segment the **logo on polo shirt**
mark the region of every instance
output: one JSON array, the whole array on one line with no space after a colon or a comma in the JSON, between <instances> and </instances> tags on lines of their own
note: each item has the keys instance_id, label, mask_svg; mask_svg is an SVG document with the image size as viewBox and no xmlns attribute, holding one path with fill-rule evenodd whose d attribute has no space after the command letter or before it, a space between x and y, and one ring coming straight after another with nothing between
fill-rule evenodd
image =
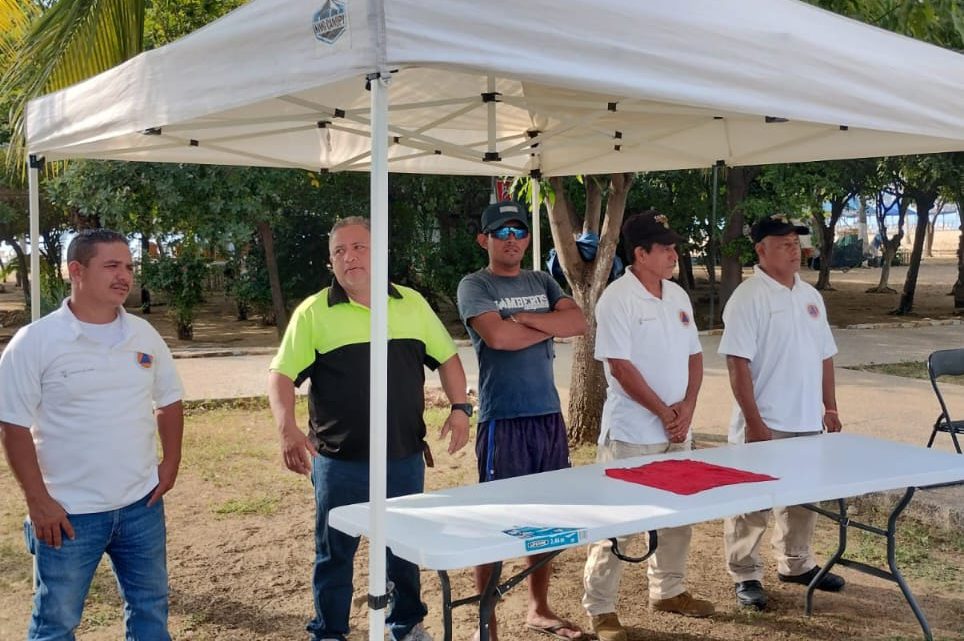
<instances>
[{"instance_id":1,"label":"logo on polo shirt","mask_svg":"<svg viewBox=\"0 0 964 641\"><path fill-rule=\"evenodd\" d=\"M684 327L689 327L691 320L689 316L685 310L679 310L679 317L680 321Z\"/></svg>"},{"instance_id":2,"label":"logo on polo shirt","mask_svg":"<svg viewBox=\"0 0 964 641\"><path fill-rule=\"evenodd\" d=\"M820 315L818 306L812 303L807 305L807 312L811 318L817 319Z\"/></svg>"},{"instance_id":3,"label":"logo on polo shirt","mask_svg":"<svg viewBox=\"0 0 964 641\"><path fill-rule=\"evenodd\" d=\"M136 352L136 361L139 366L145 369L149 369L153 366L154 357L149 354L141 352Z\"/></svg>"}]
</instances>

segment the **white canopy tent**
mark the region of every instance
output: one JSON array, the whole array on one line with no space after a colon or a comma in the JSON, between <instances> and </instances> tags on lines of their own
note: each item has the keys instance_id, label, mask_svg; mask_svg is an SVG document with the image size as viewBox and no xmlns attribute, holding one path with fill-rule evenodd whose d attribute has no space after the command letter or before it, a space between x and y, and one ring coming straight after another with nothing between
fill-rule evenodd
<instances>
[{"instance_id":1,"label":"white canopy tent","mask_svg":"<svg viewBox=\"0 0 964 641\"><path fill-rule=\"evenodd\" d=\"M855 22L792 0L600 0L592 4L570 0L445 0L256 0L178 42L144 54L80 84L29 103L26 141L33 159L87 158L286 167L331 171L358 170L372 173L373 292L387 291L387 172L505 175L553 175L709 167L719 160L738 165L964 150L964 56ZM386 300L375 295L372 308L372 461L384 461ZM383 536L384 465L372 465L371 594L384 594ZM37 260L37 162L30 171L33 261ZM372 609L371 639L381 638L383 610ZM39 308L39 282L34 278L35 313Z\"/></svg>"}]
</instances>

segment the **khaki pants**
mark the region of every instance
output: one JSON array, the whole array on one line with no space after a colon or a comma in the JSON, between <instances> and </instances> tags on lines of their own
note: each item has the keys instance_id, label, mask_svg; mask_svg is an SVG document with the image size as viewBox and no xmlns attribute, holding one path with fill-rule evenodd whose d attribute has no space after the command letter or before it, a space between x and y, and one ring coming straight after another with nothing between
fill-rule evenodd
<instances>
[{"instance_id":1,"label":"khaki pants","mask_svg":"<svg viewBox=\"0 0 964 641\"><path fill-rule=\"evenodd\" d=\"M777 562L779 573L792 576L802 574L817 565L811 549L811 542L817 515L808 509L797 506L785 507L776 507L772 510L775 525L771 540ZM770 509L724 519L724 538L725 554L728 570L734 582L740 582L752 580L762 581L764 567L759 552L760 542L768 524ZM820 432L784 432L771 430L773 440L813 435Z\"/></svg>"},{"instance_id":2,"label":"khaki pants","mask_svg":"<svg viewBox=\"0 0 964 641\"><path fill-rule=\"evenodd\" d=\"M691 537L691 526L658 530L658 543L656 552L648 561L649 597L653 600L672 598L685 591L684 580L688 549ZM611 553L611 542L606 540L592 543L588 549L588 556L584 571L584 595L582 603L588 614L592 616L616 611L616 602L624 563ZM598 448L596 461L603 463L638 456L690 450L692 442L642 445L610 440ZM619 537L618 542L621 550L626 551L628 543L635 537Z\"/></svg>"}]
</instances>

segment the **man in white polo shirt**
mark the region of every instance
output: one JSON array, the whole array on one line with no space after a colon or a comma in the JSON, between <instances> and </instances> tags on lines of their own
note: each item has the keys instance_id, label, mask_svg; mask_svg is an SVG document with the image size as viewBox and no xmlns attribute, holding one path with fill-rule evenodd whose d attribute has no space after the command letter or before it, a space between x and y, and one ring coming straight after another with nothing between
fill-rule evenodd
<instances>
[{"instance_id":1,"label":"man in white polo shirt","mask_svg":"<svg viewBox=\"0 0 964 641\"><path fill-rule=\"evenodd\" d=\"M821 295L798 275L801 255L799 235L809 233L808 228L791 224L784 215L775 215L757 222L750 231L759 260L752 277L740 284L727 303L723 315L725 329L718 352L726 356L732 390L736 401L729 436L730 443L746 443L819 434L824 430L837 433L841 428L837 410L832 356L837 352ZM764 610L768 599L762 585L763 565L758 549L768 521L769 510L726 519L724 541L728 570L734 582L739 605ZM808 585L819 569L810 546L817 514L800 506L774 509L775 531L772 538L780 581ZM828 591L838 591L844 587L844 578L828 572L816 587Z\"/></svg>"},{"instance_id":2,"label":"man in white polo shirt","mask_svg":"<svg viewBox=\"0 0 964 641\"><path fill-rule=\"evenodd\" d=\"M598 463L692 448L691 423L703 375L702 354L689 296L670 279L677 265L676 245L683 239L671 229L665 216L653 210L629 216L621 229L632 264L628 271L605 290L596 307L597 327L595 357L603 362L608 385L597 455ZM684 581L691 528L686 526L658 531L658 547L648 564L650 608L699 618L714 614L712 603L693 597L687 592ZM600 641L626 641L627 635L615 611L623 562L612 554L609 540L591 544L584 573L584 605Z\"/></svg>"},{"instance_id":3,"label":"man in white polo shirt","mask_svg":"<svg viewBox=\"0 0 964 641\"><path fill-rule=\"evenodd\" d=\"M157 332L145 320L127 315L122 306L132 286L132 260L125 237L109 230L90 230L76 236L66 252L72 293L58 310L18 331L0 357L0 436L10 466L23 491L29 514L24 530L29 551L35 555L37 584L27 638L32 641L71 640L81 619L84 602L96 569L104 553L110 557L124 603L126 639L137 641L167 641L168 593L166 562L166 534L162 496L174 485L180 461L183 426L181 386L170 352ZM159 437L164 458L157 462L155 434Z\"/></svg>"}]
</instances>

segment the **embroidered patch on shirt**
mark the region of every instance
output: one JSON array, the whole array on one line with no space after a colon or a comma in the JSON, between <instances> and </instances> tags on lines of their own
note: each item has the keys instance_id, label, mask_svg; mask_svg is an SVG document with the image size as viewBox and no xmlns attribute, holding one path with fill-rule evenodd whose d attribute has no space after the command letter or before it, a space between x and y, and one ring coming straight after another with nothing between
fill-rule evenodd
<instances>
[{"instance_id":1,"label":"embroidered patch on shirt","mask_svg":"<svg viewBox=\"0 0 964 641\"><path fill-rule=\"evenodd\" d=\"M685 310L679 310L679 317L680 321L684 327L688 327L691 321L689 316Z\"/></svg>"},{"instance_id":2,"label":"embroidered patch on shirt","mask_svg":"<svg viewBox=\"0 0 964 641\"><path fill-rule=\"evenodd\" d=\"M807 305L807 311L810 316L815 319L819 317L819 309L816 304L811 303Z\"/></svg>"},{"instance_id":3,"label":"embroidered patch on shirt","mask_svg":"<svg viewBox=\"0 0 964 641\"><path fill-rule=\"evenodd\" d=\"M141 367L145 369L149 369L153 366L154 357L149 354L141 352L137 352L135 357L137 364Z\"/></svg>"}]
</instances>

